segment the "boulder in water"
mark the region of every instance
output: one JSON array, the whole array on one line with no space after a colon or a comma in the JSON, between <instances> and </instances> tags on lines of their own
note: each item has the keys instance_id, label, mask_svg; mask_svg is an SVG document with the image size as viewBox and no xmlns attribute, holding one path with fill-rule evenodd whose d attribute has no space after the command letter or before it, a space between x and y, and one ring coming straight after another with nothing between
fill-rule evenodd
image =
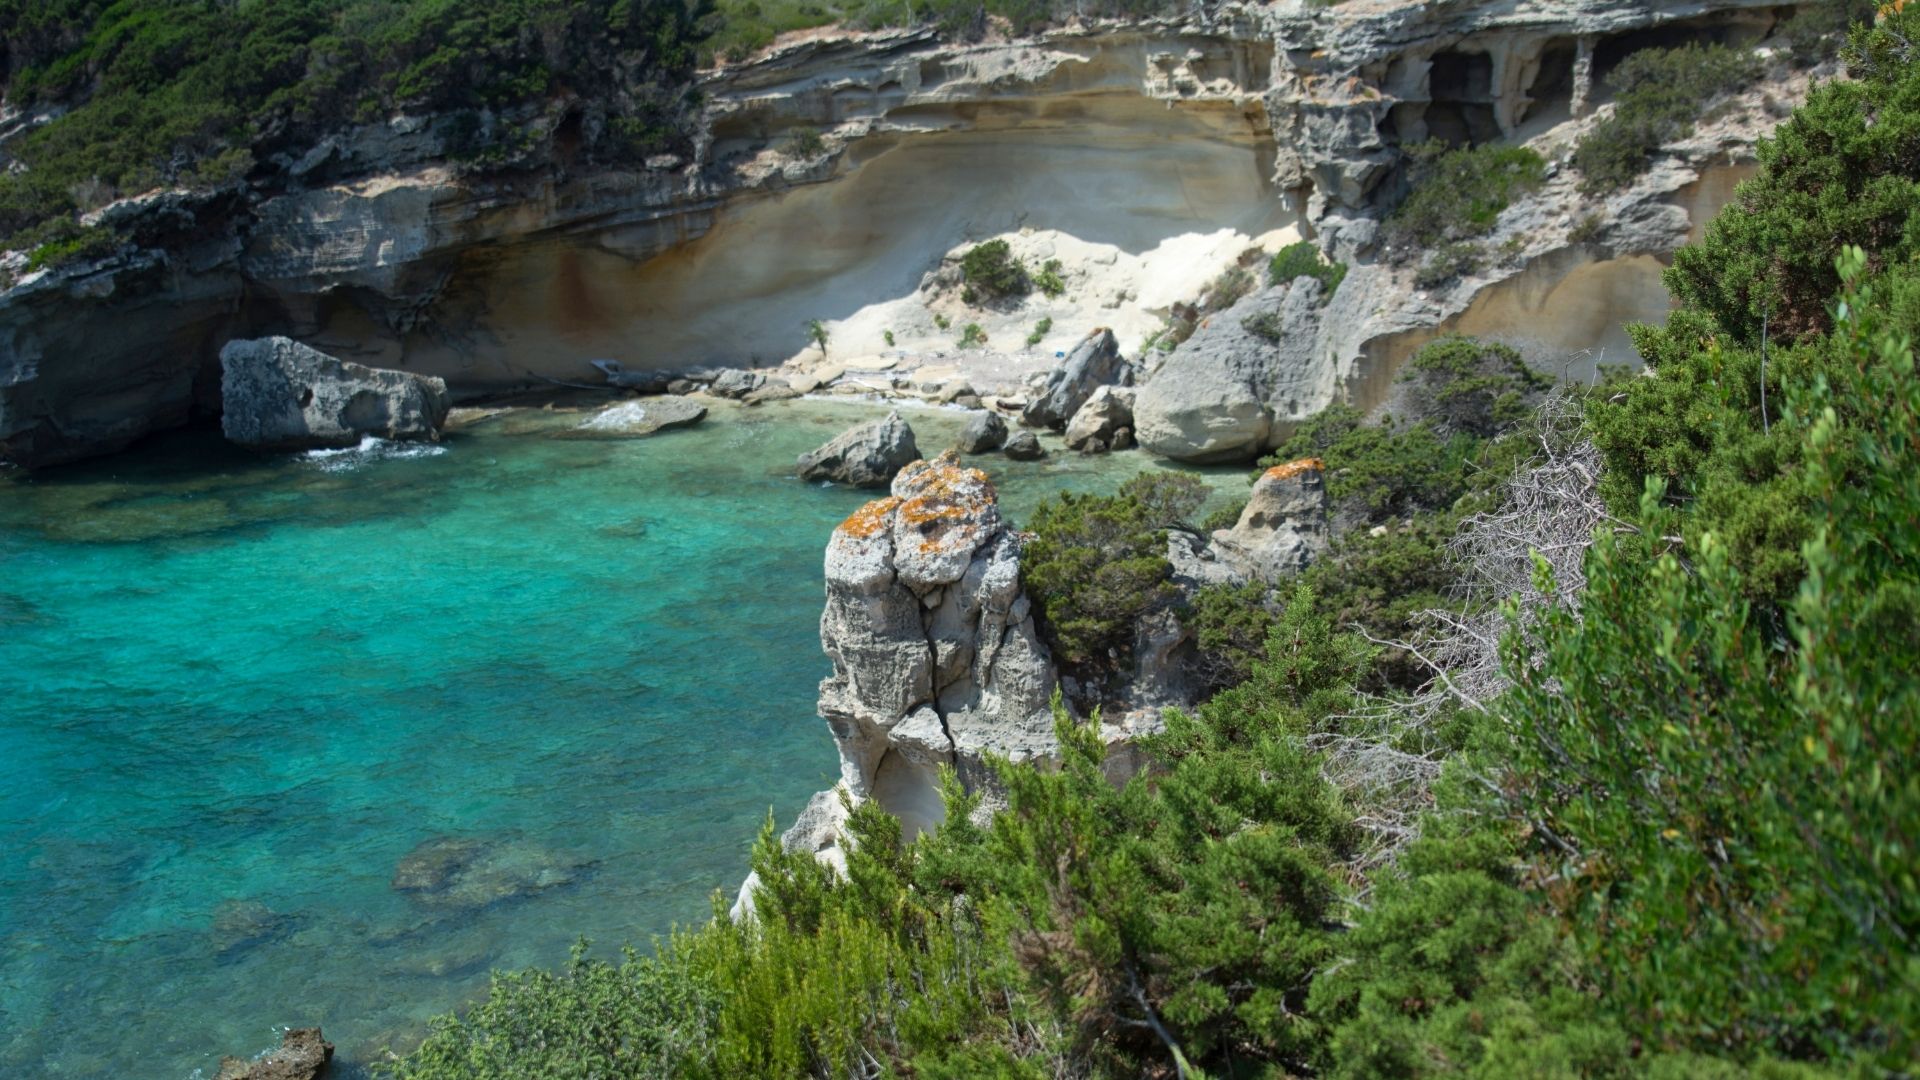
<instances>
[{"instance_id":1,"label":"boulder in water","mask_svg":"<svg viewBox=\"0 0 1920 1080\"><path fill-rule=\"evenodd\" d=\"M862 424L848 430L815 451L799 456L796 474L804 481L824 480L860 487L884 487L906 466L920 458L912 429L896 411L883 418Z\"/></svg>"},{"instance_id":2,"label":"boulder in water","mask_svg":"<svg viewBox=\"0 0 1920 1080\"><path fill-rule=\"evenodd\" d=\"M729 368L717 372L707 391L716 396L735 399L744 398L766 385L769 379L765 376L759 373L746 370Z\"/></svg>"},{"instance_id":3,"label":"boulder in water","mask_svg":"<svg viewBox=\"0 0 1920 1080\"><path fill-rule=\"evenodd\" d=\"M280 1047L250 1061L229 1056L223 1058L215 1080L318 1080L327 1073L335 1047L324 1039L321 1028L290 1029L284 1034Z\"/></svg>"},{"instance_id":4,"label":"boulder in water","mask_svg":"<svg viewBox=\"0 0 1920 1080\"><path fill-rule=\"evenodd\" d=\"M695 424L707 415L707 406L684 397L662 396L621 402L604 409L583 421L567 434L574 437L625 438L645 437L666 429Z\"/></svg>"},{"instance_id":5,"label":"boulder in water","mask_svg":"<svg viewBox=\"0 0 1920 1080\"><path fill-rule=\"evenodd\" d=\"M1068 448L1085 452L1099 452L1108 448L1121 449L1114 445L1117 432L1131 428L1133 389L1101 386L1074 414L1065 431L1065 437Z\"/></svg>"},{"instance_id":6,"label":"boulder in water","mask_svg":"<svg viewBox=\"0 0 1920 1080\"><path fill-rule=\"evenodd\" d=\"M1004 446L1004 454L1012 460L1025 461L1040 460L1046 456L1046 452L1033 432L1029 431L1019 431L1012 434L1007 440Z\"/></svg>"},{"instance_id":7,"label":"boulder in water","mask_svg":"<svg viewBox=\"0 0 1920 1080\"><path fill-rule=\"evenodd\" d=\"M1000 448L1008 438L1008 429L1004 420L996 413L982 411L970 418L959 439L958 448L968 454L984 453Z\"/></svg>"},{"instance_id":8,"label":"boulder in water","mask_svg":"<svg viewBox=\"0 0 1920 1080\"><path fill-rule=\"evenodd\" d=\"M217 908L212 921L211 933L216 955L223 960L229 960L248 950L286 937L295 929L295 919L273 910L263 903L249 900L227 900Z\"/></svg>"},{"instance_id":9,"label":"boulder in water","mask_svg":"<svg viewBox=\"0 0 1920 1080\"><path fill-rule=\"evenodd\" d=\"M390 885L425 908L474 910L574 884L593 866L590 861L572 859L513 836L493 838L437 837L421 843L400 860Z\"/></svg>"},{"instance_id":10,"label":"boulder in water","mask_svg":"<svg viewBox=\"0 0 1920 1080\"><path fill-rule=\"evenodd\" d=\"M222 430L229 441L260 449L307 449L352 447L368 435L391 439L436 439L451 407L446 386L442 379L345 362L285 337L230 341L222 350Z\"/></svg>"}]
</instances>

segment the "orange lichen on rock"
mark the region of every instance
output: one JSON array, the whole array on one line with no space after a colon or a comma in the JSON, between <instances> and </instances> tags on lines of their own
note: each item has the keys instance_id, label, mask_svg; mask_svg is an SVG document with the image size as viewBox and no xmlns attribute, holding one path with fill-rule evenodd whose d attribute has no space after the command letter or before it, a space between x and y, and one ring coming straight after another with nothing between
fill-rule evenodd
<instances>
[{"instance_id":1,"label":"orange lichen on rock","mask_svg":"<svg viewBox=\"0 0 1920 1080\"><path fill-rule=\"evenodd\" d=\"M997 524L997 494L988 476L980 470L961 465L957 456L950 451L929 462L915 463L904 470L895 487L903 498L899 505L898 522L922 535L920 551L928 553L961 545L972 546L978 541L979 526Z\"/></svg>"},{"instance_id":2,"label":"orange lichen on rock","mask_svg":"<svg viewBox=\"0 0 1920 1080\"><path fill-rule=\"evenodd\" d=\"M842 522L837 531L851 538L864 539L877 535L887 528L893 511L901 505L902 501L899 497L891 495L868 503Z\"/></svg>"},{"instance_id":3,"label":"orange lichen on rock","mask_svg":"<svg viewBox=\"0 0 1920 1080\"><path fill-rule=\"evenodd\" d=\"M1263 474L1262 479L1278 481L1290 479L1303 473L1323 471L1323 461L1318 458L1303 458L1271 467Z\"/></svg>"}]
</instances>

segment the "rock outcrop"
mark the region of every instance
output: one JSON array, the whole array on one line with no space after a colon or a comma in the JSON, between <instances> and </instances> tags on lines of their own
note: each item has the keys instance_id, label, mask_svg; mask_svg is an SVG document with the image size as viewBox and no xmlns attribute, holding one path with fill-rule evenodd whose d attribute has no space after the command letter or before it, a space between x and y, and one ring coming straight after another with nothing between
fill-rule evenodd
<instances>
[{"instance_id":1,"label":"rock outcrop","mask_svg":"<svg viewBox=\"0 0 1920 1080\"><path fill-rule=\"evenodd\" d=\"M1120 352L1117 340L1110 330L1102 328L1094 331L1081 341L1061 364L1048 373L1045 383L1023 411L1021 420L1030 426L1062 429L1098 388L1123 382L1128 373L1128 367Z\"/></svg>"},{"instance_id":2,"label":"rock outcrop","mask_svg":"<svg viewBox=\"0 0 1920 1080\"><path fill-rule=\"evenodd\" d=\"M819 703L841 756L841 790L853 801L873 798L901 818L908 835L938 825L944 813L937 791L938 769L949 764L971 791L991 788L983 756L991 752L1018 760L1048 757L1057 750L1049 704L1056 682L1054 667L1033 623L1032 604L1019 585L1020 537L1001 519L995 491L985 473L963 466L952 452L930 462L915 462L895 479L890 496L868 504L835 529L825 559L827 601L821 624L822 643L834 669L821 685ZM832 857L843 815L838 793L819 795L788 836L788 845Z\"/></svg>"},{"instance_id":3,"label":"rock outcrop","mask_svg":"<svg viewBox=\"0 0 1920 1080\"><path fill-rule=\"evenodd\" d=\"M959 439L958 448L967 454L977 454L990 452L1003 446L1008 436L1008 428L1004 419L997 414L989 411L979 411L970 418Z\"/></svg>"},{"instance_id":4,"label":"rock outcrop","mask_svg":"<svg viewBox=\"0 0 1920 1080\"><path fill-rule=\"evenodd\" d=\"M1015 431L1008 437L1003 447L1004 456L1017 461L1035 461L1046 457L1046 451L1033 431Z\"/></svg>"},{"instance_id":5,"label":"rock outcrop","mask_svg":"<svg viewBox=\"0 0 1920 1080\"><path fill-rule=\"evenodd\" d=\"M1327 518L1327 500L1321 460L1309 457L1268 468L1255 482L1247 505L1233 528L1214 532L1212 546L1220 561L1239 568L1250 577L1272 584L1305 570L1325 549L1330 539Z\"/></svg>"},{"instance_id":6,"label":"rock outcrop","mask_svg":"<svg viewBox=\"0 0 1920 1080\"><path fill-rule=\"evenodd\" d=\"M325 1040L320 1028L300 1028L286 1031L279 1047L251 1060L245 1060L229 1056L222 1059L215 1080L317 1080L327 1074L335 1049L333 1044Z\"/></svg>"},{"instance_id":7,"label":"rock outcrop","mask_svg":"<svg viewBox=\"0 0 1920 1080\"><path fill-rule=\"evenodd\" d=\"M855 426L814 451L799 457L796 474L804 481L826 481L860 487L884 487L905 467L920 457L912 429L896 410L883 418Z\"/></svg>"},{"instance_id":8,"label":"rock outcrop","mask_svg":"<svg viewBox=\"0 0 1920 1080\"><path fill-rule=\"evenodd\" d=\"M1065 430L1065 442L1070 449L1091 453L1126 448L1117 444L1120 433L1133 427L1132 403L1136 392L1132 389L1101 385L1073 415Z\"/></svg>"},{"instance_id":9,"label":"rock outcrop","mask_svg":"<svg viewBox=\"0 0 1920 1080\"><path fill-rule=\"evenodd\" d=\"M229 342L221 351L222 429L228 441L259 449L306 449L352 447L368 435L391 439L436 439L451 407L445 383L441 379L351 364L284 337Z\"/></svg>"}]
</instances>

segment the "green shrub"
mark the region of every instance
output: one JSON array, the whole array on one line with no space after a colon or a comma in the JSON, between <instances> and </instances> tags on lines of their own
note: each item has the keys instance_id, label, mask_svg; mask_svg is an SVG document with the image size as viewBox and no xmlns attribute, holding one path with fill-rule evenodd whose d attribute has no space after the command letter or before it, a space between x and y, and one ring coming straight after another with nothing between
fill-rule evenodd
<instances>
[{"instance_id":1,"label":"green shrub","mask_svg":"<svg viewBox=\"0 0 1920 1080\"><path fill-rule=\"evenodd\" d=\"M791 129L780 146L780 153L790 158L799 159L813 159L825 153L826 147L822 134L817 128L805 126Z\"/></svg>"},{"instance_id":2,"label":"green shrub","mask_svg":"<svg viewBox=\"0 0 1920 1080\"><path fill-rule=\"evenodd\" d=\"M886 345L890 348L895 347L895 335L891 329L883 330L883 339Z\"/></svg>"},{"instance_id":3,"label":"green shrub","mask_svg":"<svg viewBox=\"0 0 1920 1080\"><path fill-rule=\"evenodd\" d=\"M1321 303L1330 300L1344 278L1347 269L1346 264L1324 260L1315 244L1304 240L1290 244L1274 255L1268 265L1268 282L1275 285L1291 282L1301 277L1310 277L1319 281L1323 288Z\"/></svg>"},{"instance_id":4,"label":"green shrub","mask_svg":"<svg viewBox=\"0 0 1920 1080\"><path fill-rule=\"evenodd\" d=\"M1533 402L1551 383L1528 366L1518 351L1506 345L1449 335L1423 346L1405 365L1397 381L1410 387L1410 414L1419 419L1430 420L1442 435L1465 433L1487 439L1530 415Z\"/></svg>"},{"instance_id":5,"label":"green shrub","mask_svg":"<svg viewBox=\"0 0 1920 1080\"><path fill-rule=\"evenodd\" d=\"M1385 246L1396 259L1407 260L1426 250L1483 236L1493 231L1499 215L1516 195L1537 189L1545 178L1545 161L1530 148L1492 145L1454 150L1435 140L1408 147L1410 193L1387 219L1384 231Z\"/></svg>"},{"instance_id":6,"label":"green shrub","mask_svg":"<svg viewBox=\"0 0 1920 1080\"><path fill-rule=\"evenodd\" d=\"M1604 216L1597 214L1586 214L1569 231L1568 240L1573 243L1582 244L1597 242L1607 231L1607 222Z\"/></svg>"},{"instance_id":7,"label":"green shrub","mask_svg":"<svg viewBox=\"0 0 1920 1080\"><path fill-rule=\"evenodd\" d=\"M1022 264L1011 255L1008 243L1004 240L994 240L971 247L961 258L960 264L966 287L965 298L968 303L1026 294L1033 286Z\"/></svg>"},{"instance_id":8,"label":"green shrub","mask_svg":"<svg viewBox=\"0 0 1920 1080\"><path fill-rule=\"evenodd\" d=\"M1166 557L1165 528L1179 523L1205 503L1206 486L1192 474L1165 472L1144 473L1127 481L1115 496L1063 494L1040 505L1029 525L1034 535L1022 560L1022 578L1035 603L1039 627L1055 658L1084 679L1100 684L1131 671L1134 630L1142 615L1173 602L1176 592L1168 580L1172 571Z\"/></svg>"},{"instance_id":9,"label":"green shrub","mask_svg":"<svg viewBox=\"0 0 1920 1080\"><path fill-rule=\"evenodd\" d=\"M1046 262L1042 268L1034 277L1034 284L1046 297L1053 298L1064 294L1066 286L1061 274L1062 264L1060 260L1054 259Z\"/></svg>"},{"instance_id":10,"label":"green shrub","mask_svg":"<svg viewBox=\"0 0 1920 1080\"><path fill-rule=\"evenodd\" d=\"M957 348L965 349L981 347L987 343L988 337L983 328L977 323L969 323L963 328L960 336L956 343Z\"/></svg>"},{"instance_id":11,"label":"green shrub","mask_svg":"<svg viewBox=\"0 0 1920 1080\"><path fill-rule=\"evenodd\" d=\"M943 314L934 314L933 320L937 328L944 331L951 328L951 319L947 316Z\"/></svg>"},{"instance_id":12,"label":"green shrub","mask_svg":"<svg viewBox=\"0 0 1920 1080\"><path fill-rule=\"evenodd\" d=\"M1872 24L1879 6L1871 0L1815 0L1813 2L1796 5L1792 13L1774 31L1796 65L1806 67L1831 59L1837 54L1851 27L1857 24Z\"/></svg>"},{"instance_id":13,"label":"green shrub","mask_svg":"<svg viewBox=\"0 0 1920 1080\"><path fill-rule=\"evenodd\" d=\"M1026 343L1029 347L1038 345L1052 329L1052 321L1050 317L1044 317L1037 321L1034 330L1027 336Z\"/></svg>"},{"instance_id":14,"label":"green shrub","mask_svg":"<svg viewBox=\"0 0 1920 1080\"><path fill-rule=\"evenodd\" d=\"M1445 244L1435 250L1415 273L1414 284L1421 289L1437 288L1459 277L1477 272L1482 267L1483 257L1478 246L1468 241L1458 241Z\"/></svg>"},{"instance_id":15,"label":"green shrub","mask_svg":"<svg viewBox=\"0 0 1920 1080\"><path fill-rule=\"evenodd\" d=\"M1255 581L1242 585L1208 585L1198 590L1181 616L1182 624L1192 631L1200 662L1198 674L1203 697L1248 679L1256 660L1263 655L1265 643L1276 618L1268 605L1266 586Z\"/></svg>"},{"instance_id":16,"label":"green shrub","mask_svg":"<svg viewBox=\"0 0 1920 1080\"><path fill-rule=\"evenodd\" d=\"M1223 271L1203 289L1198 306L1199 312L1204 315L1225 310L1253 291L1256 283L1253 275L1245 269L1237 266Z\"/></svg>"},{"instance_id":17,"label":"green shrub","mask_svg":"<svg viewBox=\"0 0 1920 1080\"><path fill-rule=\"evenodd\" d=\"M1276 311L1264 311L1242 318L1241 326L1247 332L1271 343L1278 344L1284 337L1284 325L1280 313Z\"/></svg>"},{"instance_id":18,"label":"green shrub","mask_svg":"<svg viewBox=\"0 0 1920 1080\"><path fill-rule=\"evenodd\" d=\"M1571 162L1582 174L1581 192L1592 196L1626 186L1643 173L1657 149L1691 133L1694 122L1715 98L1739 88L1759 75L1759 65L1750 53L1716 45L1705 48L1692 44L1676 49L1647 49L1628 56L1606 79L1616 93L1614 112L1580 139Z\"/></svg>"}]
</instances>

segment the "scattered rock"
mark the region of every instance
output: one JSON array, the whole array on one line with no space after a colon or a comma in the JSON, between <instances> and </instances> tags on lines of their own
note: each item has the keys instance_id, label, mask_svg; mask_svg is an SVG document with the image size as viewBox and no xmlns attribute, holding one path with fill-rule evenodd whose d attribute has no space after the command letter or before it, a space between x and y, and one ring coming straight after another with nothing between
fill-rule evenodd
<instances>
[{"instance_id":1,"label":"scattered rock","mask_svg":"<svg viewBox=\"0 0 1920 1080\"><path fill-rule=\"evenodd\" d=\"M229 1056L223 1057L215 1080L318 1080L327 1073L334 1051L334 1045L324 1040L321 1028L290 1029L283 1036L281 1046L250 1061Z\"/></svg>"},{"instance_id":2,"label":"scattered rock","mask_svg":"<svg viewBox=\"0 0 1920 1080\"><path fill-rule=\"evenodd\" d=\"M815 451L802 455L797 462L797 475L804 481L824 480L861 487L883 487L907 465L920 457L912 430L896 410L883 418L851 428Z\"/></svg>"},{"instance_id":3,"label":"scattered rock","mask_svg":"<svg viewBox=\"0 0 1920 1080\"><path fill-rule=\"evenodd\" d=\"M1008 435L1008 425L999 415L989 412L980 412L970 418L959 439L959 449L968 454L986 453L999 448L1006 442Z\"/></svg>"},{"instance_id":4,"label":"scattered rock","mask_svg":"<svg viewBox=\"0 0 1920 1080\"><path fill-rule=\"evenodd\" d=\"M1241 566L1251 576L1270 583L1302 572L1328 545L1327 501L1321 460L1309 457L1270 468L1255 482L1248 503L1234 528L1213 533L1213 546L1223 561Z\"/></svg>"},{"instance_id":5,"label":"scattered rock","mask_svg":"<svg viewBox=\"0 0 1920 1080\"><path fill-rule=\"evenodd\" d=\"M675 395L686 395L694 393L701 388L701 384L693 380L682 378L676 378L668 383L668 393Z\"/></svg>"},{"instance_id":6,"label":"scattered rock","mask_svg":"<svg viewBox=\"0 0 1920 1080\"><path fill-rule=\"evenodd\" d=\"M767 402L793 399L802 396L803 392L781 379L769 379L765 384L745 397L744 404L748 406L757 406Z\"/></svg>"},{"instance_id":7,"label":"scattered rock","mask_svg":"<svg viewBox=\"0 0 1920 1080\"><path fill-rule=\"evenodd\" d=\"M231 442L260 449L306 449L352 447L369 435L392 439L436 439L451 407L445 383L440 379L348 363L282 336L262 339L230 341L222 350L222 431Z\"/></svg>"},{"instance_id":8,"label":"scattered rock","mask_svg":"<svg viewBox=\"0 0 1920 1080\"><path fill-rule=\"evenodd\" d=\"M627 369L616 360L593 360L592 365L604 374L609 385L650 394L664 393L674 379L670 372L653 370L635 371Z\"/></svg>"},{"instance_id":9,"label":"scattered rock","mask_svg":"<svg viewBox=\"0 0 1920 1080\"><path fill-rule=\"evenodd\" d=\"M961 408L972 410L982 409L983 404L981 398L972 394L962 394L954 399L951 403Z\"/></svg>"},{"instance_id":10,"label":"scattered rock","mask_svg":"<svg viewBox=\"0 0 1920 1080\"><path fill-rule=\"evenodd\" d=\"M1100 386L1121 383L1129 372L1111 330L1101 328L1088 335L1059 366L1049 372L1036 397L1024 406L1022 421L1034 427L1062 428Z\"/></svg>"},{"instance_id":11,"label":"scattered rock","mask_svg":"<svg viewBox=\"0 0 1920 1080\"><path fill-rule=\"evenodd\" d=\"M629 438L649 436L665 429L690 425L702 420L707 414L706 406L684 397L660 396L622 402L608 407L584 420L567 434L574 436Z\"/></svg>"},{"instance_id":12,"label":"scattered rock","mask_svg":"<svg viewBox=\"0 0 1920 1080\"><path fill-rule=\"evenodd\" d=\"M1115 431L1111 437L1109 449L1116 452L1130 449L1136 444L1131 427L1121 427Z\"/></svg>"},{"instance_id":13,"label":"scattered rock","mask_svg":"<svg viewBox=\"0 0 1920 1080\"><path fill-rule=\"evenodd\" d=\"M1016 431L1008 438L1004 445L1004 454L1012 460L1027 461L1039 460L1045 457L1046 453L1035 434L1030 431Z\"/></svg>"},{"instance_id":14,"label":"scattered rock","mask_svg":"<svg viewBox=\"0 0 1920 1080\"><path fill-rule=\"evenodd\" d=\"M1101 385L1074 414L1065 431L1066 445L1071 449L1092 453L1100 452L1112 445L1116 432L1131 428L1134 390Z\"/></svg>"},{"instance_id":15,"label":"scattered rock","mask_svg":"<svg viewBox=\"0 0 1920 1080\"><path fill-rule=\"evenodd\" d=\"M760 373L739 369L728 368L718 372L708 387L708 392L715 396L733 399L743 399L768 383L768 377Z\"/></svg>"},{"instance_id":16,"label":"scattered rock","mask_svg":"<svg viewBox=\"0 0 1920 1080\"><path fill-rule=\"evenodd\" d=\"M977 399L977 393L971 383L964 379L956 379L946 382L940 389L935 399L939 402L945 404L955 403L963 397L972 397Z\"/></svg>"}]
</instances>

